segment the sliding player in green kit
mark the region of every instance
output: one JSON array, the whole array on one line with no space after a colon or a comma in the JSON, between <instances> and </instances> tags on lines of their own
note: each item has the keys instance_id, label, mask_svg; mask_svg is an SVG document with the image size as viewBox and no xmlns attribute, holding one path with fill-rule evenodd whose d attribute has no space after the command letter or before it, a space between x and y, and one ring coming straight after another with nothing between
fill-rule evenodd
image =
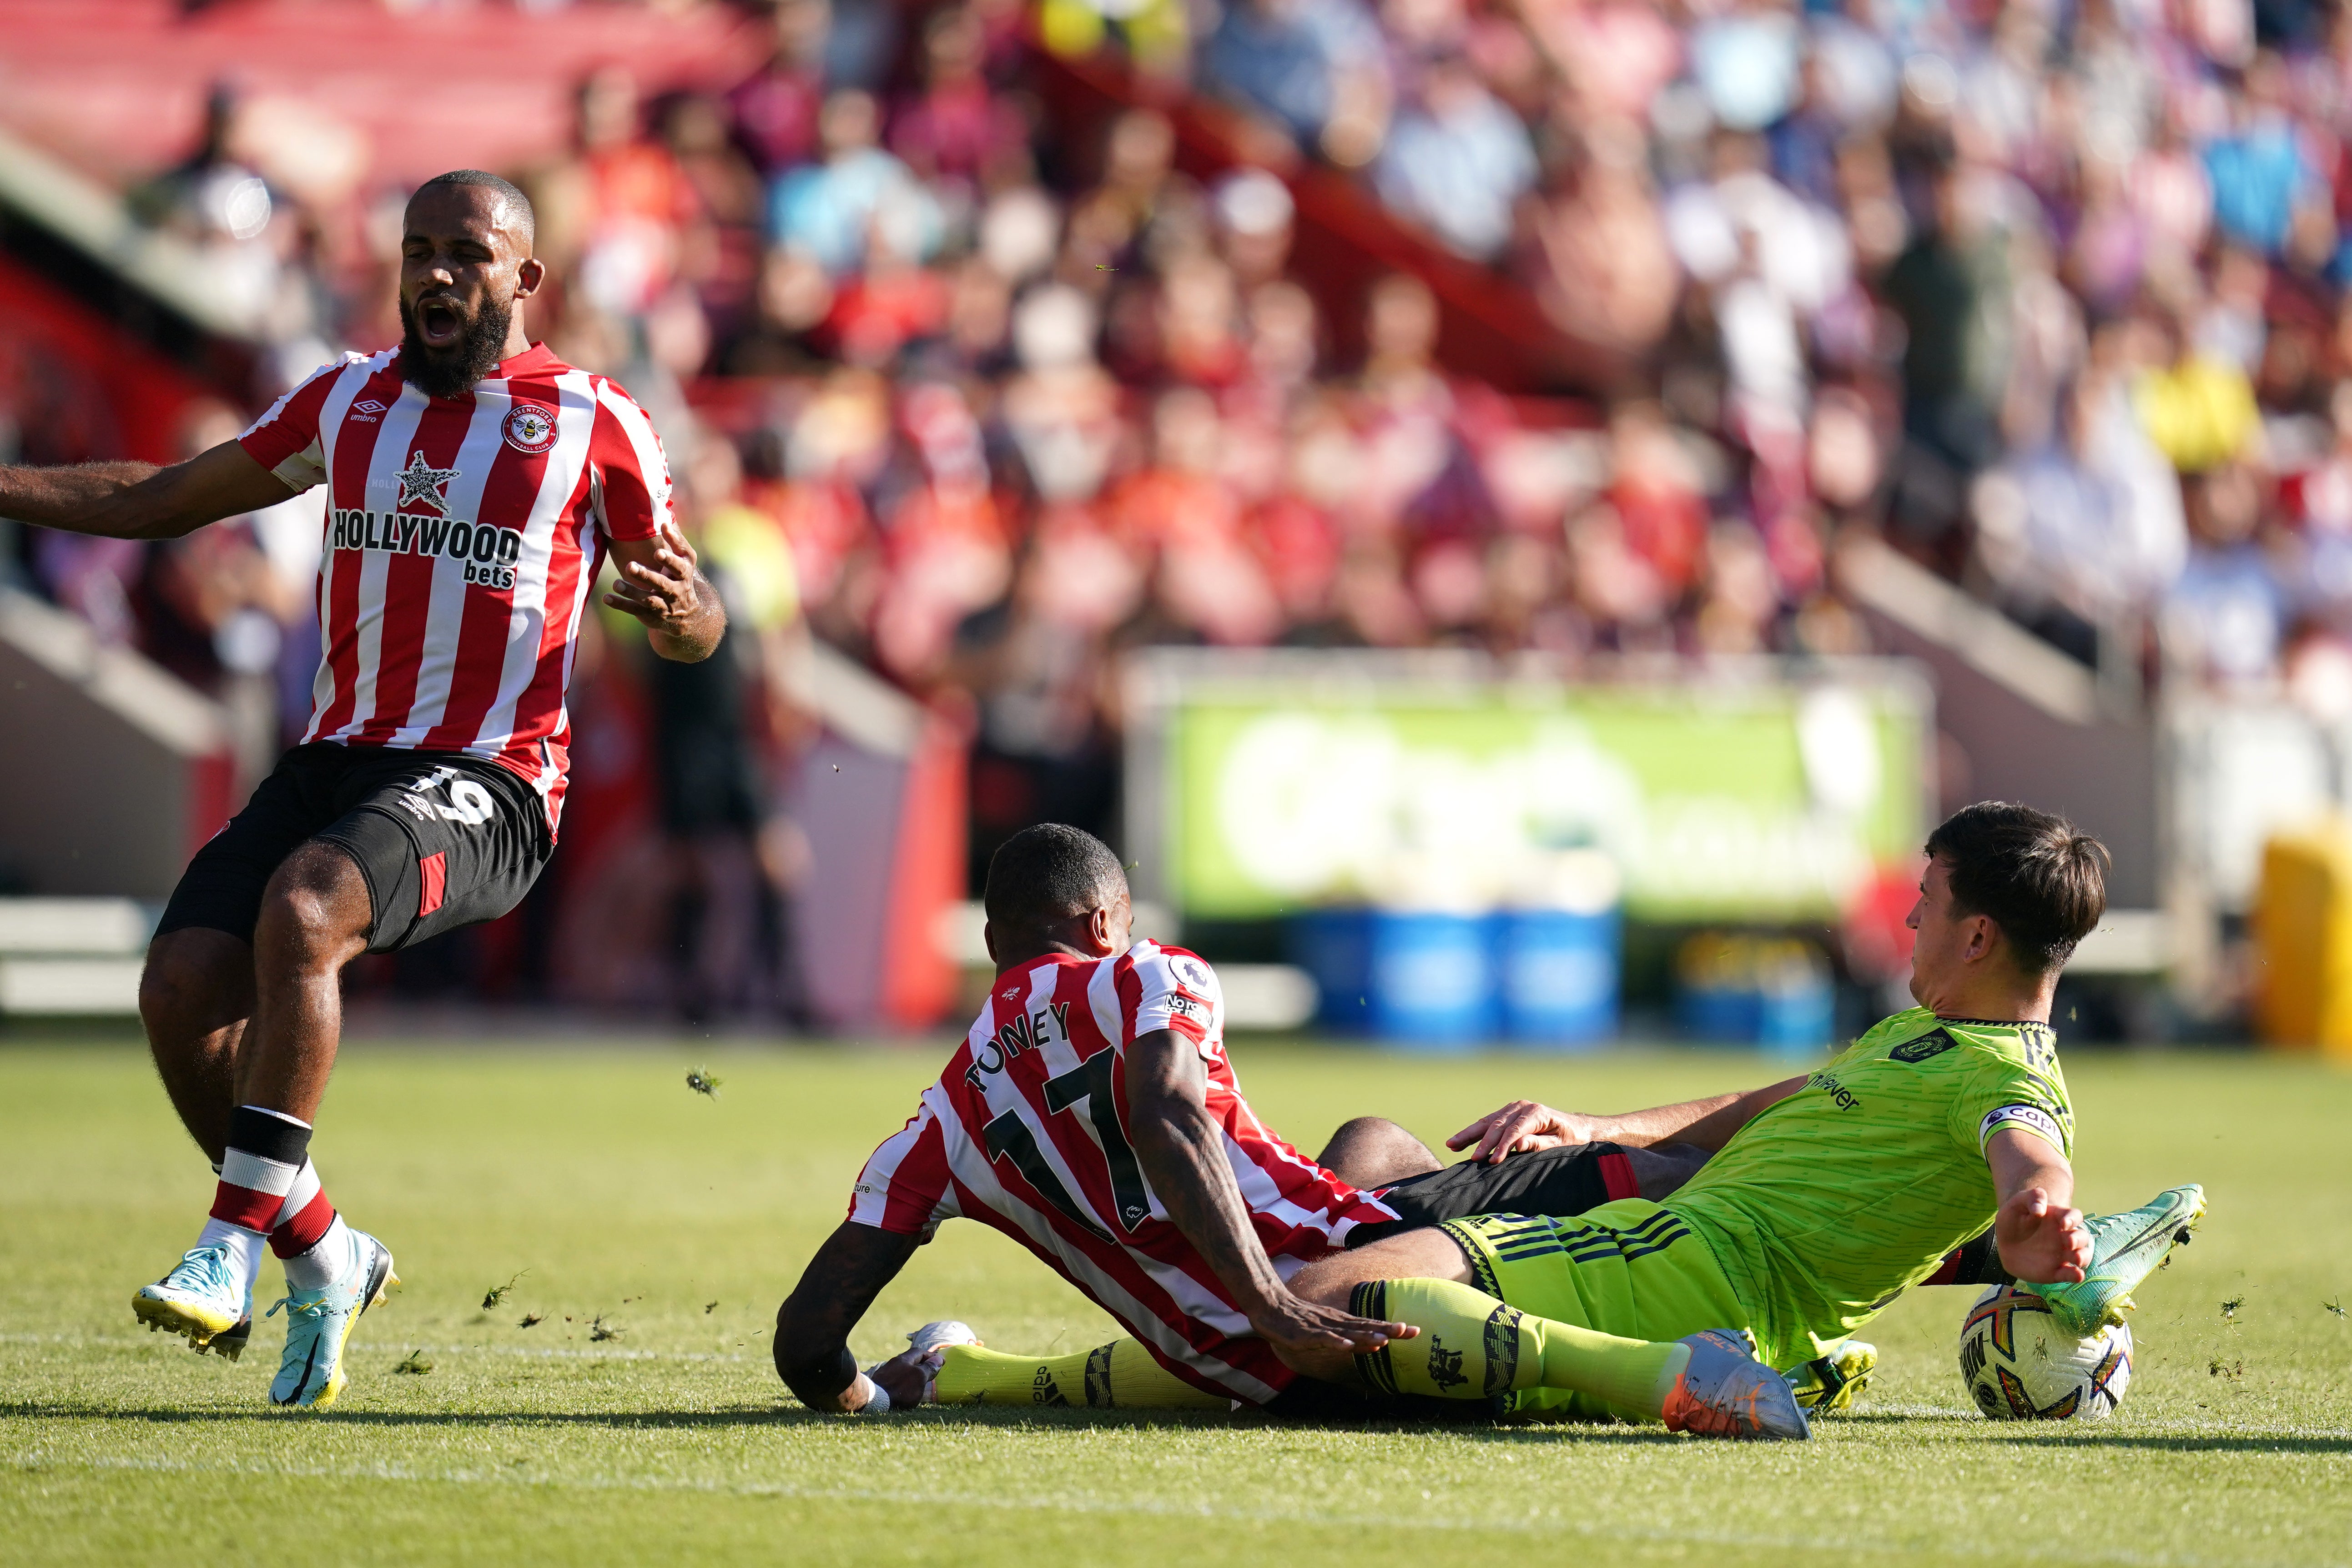
<instances>
[{"instance_id":1,"label":"sliding player in green kit","mask_svg":"<svg viewBox=\"0 0 2352 1568\"><path fill-rule=\"evenodd\" d=\"M1480 1140L1479 1156L1602 1140L1633 1146L1680 1142L1719 1152L1664 1202L1623 1198L1571 1218L1495 1214L1396 1234L1309 1263L1289 1283L1300 1297L1410 1328L1374 1352L1286 1354L1298 1371L1375 1393L1486 1401L1490 1409L1653 1420L1716 1437L1805 1437L1810 1430L1787 1383L1738 1374L1749 1351L1766 1366L1791 1370L1834 1355L1845 1338L1914 1284L1951 1281L1951 1258L2038 1291L2064 1332L2085 1336L2130 1308L2129 1293L2203 1216L2201 1189L2177 1186L2133 1213L2087 1220L2073 1205L2073 1116L2048 1022L2058 970L2105 911L2105 848L2064 821L2022 806L1988 802L1959 811L1935 831L1915 912L1914 1009L1891 1017L1816 1072L1758 1090L1613 1117L1576 1116L1523 1101L1496 1111L1454 1141ZM963 1349L919 1345L874 1374L879 1381L932 1381ZM1695 1386L1740 1379L1738 1400Z\"/></svg>"}]
</instances>

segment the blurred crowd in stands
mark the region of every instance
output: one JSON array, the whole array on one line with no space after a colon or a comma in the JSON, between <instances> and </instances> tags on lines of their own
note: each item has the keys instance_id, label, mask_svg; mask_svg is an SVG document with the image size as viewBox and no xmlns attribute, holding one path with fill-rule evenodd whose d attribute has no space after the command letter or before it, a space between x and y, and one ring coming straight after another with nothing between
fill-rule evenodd
<instances>
[{"instance_id":1,"label":"blurred crowd in stands","mask_svg":"<svg viewBox=\"0 0 2352 1568\"><path fill-rule=\"evenodd\" d=\"M618 376L656 416L692 526L770 652L803 627L924 697L971 699L981 817L1094 819L1108 809L1118 648L1142 643L1482 647L1691 656L1867 651L1868 625L1834 585L1841 537L1874 534L2103 669L2294 697L2329 717L2352 716L2352 14L2295 0L971 0L939 5L772 0L772 59L727 89L646 97L620 63L580 84L572 152L526 170L554 281L531 319L564 359ZM1294 186L1265 168L1179 172L1175 123L1190 95L1245 117L1281 168L1330 168L1612 368L1603 382L1517 397L1444 370L1431 287L1400 270L1335 321L1322 281L1293 267ZM236 256L278 339L268 372L282 385L338 349L391 343L398 190L315 211L257 173L226 94L196 155L132 195L148 220ZM262 520L156 550L39 540L47 591L118 629L139 606L151 644L210 685L283 668L288 723L300 719L308 565L301 527ZM1034 79L1045 55L1122 62L1138 100L1075 145L1057 134Z\"/></svg>"}]
</instances>

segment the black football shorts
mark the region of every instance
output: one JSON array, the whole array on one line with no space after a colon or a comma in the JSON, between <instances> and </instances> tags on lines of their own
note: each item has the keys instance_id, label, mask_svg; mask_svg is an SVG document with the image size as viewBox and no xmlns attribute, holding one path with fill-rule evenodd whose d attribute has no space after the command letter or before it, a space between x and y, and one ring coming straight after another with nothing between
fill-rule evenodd
<instances>
[{"instance_id":1,"label":"black football shorts","mask_svg":"<svg viewBox=\"0 0 2352 1568\"><path fill-rule=\"evenodd\" d=\"M369 889L373 916L368 951L392 952L458 927L494 919L518 904L546 865L553 848L544 803L519 777L493 763L459 755L314 742L289 749L239 813L199 851L180 880L158 925L158 935L189 927L217 929L251 942L268 881L292 850L314 838L341 849L357 864Z\"/></svg>"},{"instance_id":2,"label":"black football shorts","mask_svg":"<svg viewBox=\"0 0 2352 1568\"><path fill-rule=\"evenodd\" d=\"M1373 1195L1401 1216L1397 1221L1360 1226L1349 1232L1346 1244L1351 1249L1403 1230L1488 1214L1501 1213L1571 1218L1616 1198L1640 1196L1636 1175L1623 1147L1613 1143L1594 1143L1515 1153L1496 1164L1464 1161L1374 1190Z\"/></svg>"}]
</instances>

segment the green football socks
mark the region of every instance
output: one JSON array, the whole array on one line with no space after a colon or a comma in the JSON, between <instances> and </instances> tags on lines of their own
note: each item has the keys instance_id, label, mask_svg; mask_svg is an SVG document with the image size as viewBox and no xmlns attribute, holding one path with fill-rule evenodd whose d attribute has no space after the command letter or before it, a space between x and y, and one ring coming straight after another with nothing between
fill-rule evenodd
<instances>
[{"instance_id":1,"label":"green football socks","mask_svg":"<svg viewBox=\"0 0 2352 1568\"><path fill-rule=\"evenodd\" d=\"M946 1346L932 1386L937 1404L1010 1404L1121 1408L1229 1410L1231 1397L1202 1391L1165 1370L1136 1339L1125 1338L1086 1351L1053 1357L1012 1354L967 1344Z\"/></svg>"},{"instance_id":2,"label":"green football socks","mask_svg":"<svg viewBox=\"0 0 2352 1568\"><path fill-rule=\"evenodd\" d=\"M1686 1345L1622 1338L1522 1312L1468 1285L1445 1281L1419 1279L1368 1281L1355 1286L1349 1309L1360 1317L1410 1323L1422 1333L1355 1358L1366 1383L1377 1392L1483 1400L1540 1386L1587 1396L1624 1418L1660 1420L1666 1398L1691 1354Z\"/></svg>"}]
</instances>

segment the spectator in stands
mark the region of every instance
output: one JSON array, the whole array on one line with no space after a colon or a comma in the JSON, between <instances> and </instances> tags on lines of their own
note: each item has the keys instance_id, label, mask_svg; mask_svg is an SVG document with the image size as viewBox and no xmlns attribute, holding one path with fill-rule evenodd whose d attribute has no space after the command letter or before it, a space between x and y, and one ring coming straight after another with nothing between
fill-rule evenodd
<instances>
[{"instance_id":1,"label":"spectator in stands","mask_svg":"<svg viewBox=\"0 0 2352 1568\"><path fill-rule=\"evenodd\" d=\"M1521 270L1531 277L1543 308L1558 325L1579 340L1641 358L1654 349L1666 330L1681 291L1682 276L1647 177L1645 152L1638 129L1620 120L1596 120L1585 128L1580 155L1549 198L1535 205L1530 216Z\"/></svg>"},{"instance_id":2,"label":"spectator in stands","mask_svg":"<svg viewBox=\"0 0 2352 1568\"><path fill-rule=\"evenodd\" d=\"M892 256L927 261L940 243L942 216L938 199L919 182L905 163L877 145L881 120L874 97L861 90L843 89L827 98L818 122L824 161L789 171L775 181L770 193L770 231L772 241L784 250L806 255L834 280L848 276L863 264L870 240L878 235Z\"/></svg>"},{"instance_id":3,"label":"spectator in stands","mask_svg":"<svg viewBox=\"0 0 2352 1568\"><path fill-rule=\"evenodd\" d=\"M2177 484L2168 465L2142 433L2113 371L2091 370L2078 379L2063 400L2063 417L2053 436L2034 450L2014 454L1979 480L1974 497L1977 555L2014 615L2087 662L2095 664L2098 626L2123 623L2168 591L2182 568L2188 548Z\"/></svg>"},{"instance_id":4,"label":"spectator in stands","mask_svg":"<svg viewBox=\"0 0 2352 1568\"><path fill-rule=\"evenodd\" d=\"M1201 53L1201 80L1211 90L1266 116L1303 147L1317 149L1341 166L1359 167L1370 163L1385 137L1392 89L1378 25L1357 0L1232 0Z\"/></svg>"},{"instance_id":5,"label":"spectator in stands","mask_svg":"<svg viewBox=\"0 0 2352 1568\"><path fill-rule=\"evenodd\" d=\"M1024 117L1010 99L992 92L983 76L986 40L980 20L961 6L950 6L934 13L923 30L925 83L922 91L903 105L893 119L889 146L922 183L954 208L969 208L982 193L998 190L1026 176L1028 165L1028 127Z\"/></svg>"},{"instance_id":6,"label":"spectator in stands","mask_svg":"<svg viewBox=\"0 0 2352 1568\"><path fill-rule=\"evenodd\" d=\"M761 175L771 178L813 157L818 150L818 117L827 91L825 56L832 10L829 0L776 0L770 12L774 47L765 67L735 86L727 98L738 141Z\"/></svg>"},{"instance_id":7,"label":"spectator in stands","mask_svg":"<svg viewBox=\"0 0 2352 1568\"><path fill-rule=\"evenodd\" d=\"M749 328L758 277L764 216L764 189L753 167L731 139L725 103L708 93L689 92L671 95L659 115L661 140L690 195L680 239L679 273L692 287L719 341L730 343Z\"/></svg>"},{"instance_id":8,"label":"spectator in stands","mask_svg":"<svg viewBox=\"0 0 2352 1568\"><path fill-rule=\"evenodd\" d=\"M149 547L134 599L141 610L142 650L171 672L215 698L225 711L241 782L266 777L284 741L281 695L295 695L302 706L291 711L308 716L307 676L315 673L316 631L298 639L314 661L294 693L282 693L280 669L289 630L311 616L316 560L323 529L323 497L295 497L278 506ZM226 405L205 399L182 413L180 451L191 456L235 437L246 422Z\"/></svg>"},{"instance_id":9,"label":"spectator in stands","mask_svg":"<svg viewBox=\"0 0 2352 1568\"><path fill-rule=\"evenodd\" d=\"M1403 94L1373 171L1376 189L1394 210L1434 233L1449 248L1473 259L1490 260L1499 256L1512 237L1515 204L1534 183L1537 163L1523 122L1486 90L1463 57L1447 54L1423 64L1418 81Z\"/></svg>"},{"instance_id":10,"label":"spectator in stands","mask_svg":"<svg viewBox=\"0 0 2352 1568\"><path fill-rule=\"evenodd\" d=\"M1221 181L1214 191L1214 209L1220 249L1241 289L1247 293L1285 276L1294 237L1295 201L1281 180L1261 169L1243 168Z\"/></svg>"},{"instance_id":11,"label":"spectator in stands","mask_svg":"<svg viewBox=\"0 0 2352 1568\"><path fill-rule=\"evenodd\" d=\"M2284 63L2272 50L2258 50L2244 74L2242 92L2232 100L2231 130L2207 145L2204 159L2212 186L2216 221L2227 235L2273 256L2284 250L2296 207L2319 195L2315 172L2305 157L2288 104L2290 86Z\"/></svg>"},{"instance_id":12,"label":"spectator in stands","mask_svg":"<svg viewBox=\"0 0 2352 1568\"><path fill-rule=\"evenodd\" d=\"M1921 232L1882 279L1881 291L1905 327L1902 374L1905 431L1931 457L1965 476L1980 470L1999 456L1998 409L2008 370L2000 351L2005 335L1991 329L1990 314L2007 305L2009 273L2006 238L1975 196L1983 187L1963 165L1939 151L1927 173L1928 204Z\"/></svg>"},{"instance_id":13,"label":"spectator in stands","mask_svg":"<svg viewBox=\"0 0 2352 1568\"><path fill-rule=\"evenodd\" d=\"M2261 693L2273 686L2291 607L2278 570L2259 535L2261 497L2257 482L2249 469L2232 463L2207 472L2189 486L2191 544L2186 565L2161 607L2167 654L2177 674L2192 681L2207 681L2227 689Z\"/></svg>"},{"instance_id":14,"label":"spectator in stands","mask_svg":"<svg viewBox=\"0 0 2352 1568\"><path fill-rule=\"evenodd\" d=\"M690 399L737 409L752 472L743 497L792 551L811 629L917 689L970 691L1002 757L1094 758L1109 744L1108 661L1140 640L1705 651L1860 645L1827 559L1840 532L1879 532L2080 653L2158 610L2179 678L2260 685L2319 627L2352 632L2352 467L2331 411L2349 402L2352 178L2335 52L2239 5L1885 7L1870 0L1738 0L1695 8L1649 0L1229 0L1199 39L1177 0L961 0L908 14L877 0L775 0L772 57L748 78L641 104L625 70L583 83L576 152L543 178L541 246L569 298L549 321L576 361L628 370L691 465ZM382 296L351 281L370 212L310 207L262 181L268 227L238 242L258 178L225 98L194 156L145 193L149 210L208 246L254 244L334 336L333 301ZM1492 289L1593 350L1576 402L1513 402L1465 372L1479 326L1461 261L1492 269ZM1158 78L1100 127L1041 86L1027 56L1032 26L1053 51L1120 48ZM40 560L46 589L130 636L167 612L143 562ZM1413 262L1368 291L1362 333L1326 318L1354 285L1331 271L1332 236L1384 211L1414 228L1382 242ZM1267 167L1203 168L1229 116L1178 100L1181 75L1296 146L1242 136ZM233 599L235 563L207 563L185 602ZM705 362L772 379L757 389L700 386ZM1088 594L1117 612L1076 629L1054 618ZM354 314L341 337L373 347L385 324Z\"/></svg>"},{"instance_id":15,"label":"spectator in stands","mask_svg":"<svg viewBox=\"0 0 2352 1568\"><path fill-rule=\"evenodd\" d=\"M1690 38L1690 62L1696 80L1717 123L1735 131L1757 132L1780 121L1797 101L1803 33L1791 6L1778 0L1738 0L1738 4L1701 22Z\"/></svg>"},{"instance_id":16,"label":"spectator in stands","mask_svg":"<svg viewBox=\"0 0 2352 1568\"><path fill-rule=\"evenodd\" d=\"M577 144L575 155L543 177L541 202L552 206L555 222L541 249L555 259L555 271L586 307L631 327L655 306L678 274L687 228L703 218L697 193L668 147L646 135L639 89L630 71L613 66L590 74L577 94Z\"/></svg>"},{"instance_id":17,"label":"spectator in stands","mask_svg":"<svg viewBox=\"0 0 2352 1568\"><path fill-rule=\"evenodd\" d=\"M2200 349L2177 309L2153 311L2144 319L2145 329L2154 347L2149 366L2139 377L2132 394L2142 424L2159 451L2184 475L2199 475L2254 454L2261 436L2261 413L2244 368Z\"/></svg>"}]
</instances>

